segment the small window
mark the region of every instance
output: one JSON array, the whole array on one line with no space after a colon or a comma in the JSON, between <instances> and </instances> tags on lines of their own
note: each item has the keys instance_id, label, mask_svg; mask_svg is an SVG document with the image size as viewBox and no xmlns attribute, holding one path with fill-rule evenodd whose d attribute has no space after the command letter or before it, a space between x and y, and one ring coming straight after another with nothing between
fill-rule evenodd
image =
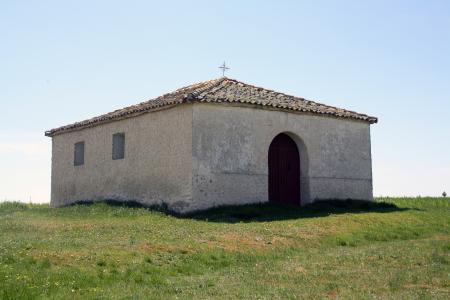
<instances>
[{"instance_id":1,"label":"small window","mask_svg":"<svg viewBox=\"0 0 450 300\"><path fill-rule=\"evenodd\" d=\"M125 134L123 133L115 133L117 134L113 134L113 141L112 154L112 158L113 160L122 159L124 158L125 146Z\"/></svg>"},{"instance_id":2,"label":"small window","mask_svg":"<svg viewBox=\"0 0 450 300\"><path fill-rule=\"evenodd\" d=\"M85 143L83 142L76 142L74 146L74 166L79 166L84 164L84 153Z\"/></svg>"}]
</instances>

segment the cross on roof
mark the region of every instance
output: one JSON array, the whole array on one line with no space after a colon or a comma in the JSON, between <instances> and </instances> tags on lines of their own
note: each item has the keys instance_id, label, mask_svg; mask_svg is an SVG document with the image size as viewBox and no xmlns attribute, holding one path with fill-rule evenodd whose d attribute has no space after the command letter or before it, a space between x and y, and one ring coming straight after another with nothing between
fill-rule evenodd
<instances>
[{"instance_id":1,"label":"cross on roof","mask_svg":"<svg viewBox=\"0 0 450 300\"><path fill-rule=\"evenodd\" d=\"M224 76L226 70L229 70L230 68L226 66L225 62L223 62L223 64L218 68L222 69L222 75Z\"/></svg>"}]
</instances>

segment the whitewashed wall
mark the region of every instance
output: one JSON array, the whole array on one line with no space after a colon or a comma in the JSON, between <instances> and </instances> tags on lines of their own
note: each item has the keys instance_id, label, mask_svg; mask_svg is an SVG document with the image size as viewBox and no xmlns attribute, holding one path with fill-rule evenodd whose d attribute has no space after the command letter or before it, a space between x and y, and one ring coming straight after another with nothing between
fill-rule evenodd
<instances>
[{"instance_id":1,"label":"whitewashed wall","mask_svg":"<svg viewBox=\"0 0 450 300\"><path fill-rule=\"evenodd\" d=\"M175 209L182 210L185 204L191 202L192 176L192 105L182 105L174 108L146 114L137 117L114 122L78 131L53 136L51 205L56 206L66 205L76 201L114 199L123 201L130 200L138 201L146 204L158 204L165 202ZM120 160L112 160L112 135L119 132L125 132L125 158ZM85 163L81 166L73 166L74 151L73 144L79 141L85 141Z\"/></svg>"},{"instance_id":2,"label":"whitewashed wall","mask_svg":"<svg viewBox=\"0 0 450 300\"><path fill-rule=\"evenodd\" d=\"M372 200L372 183L370 133L369 124L359 121L346 120L322 116L291 113L264 109L255 109L250 107L210 104L194 104L193 117L193 197L196 201L194 209L201 209L213 205L236 204L268 201L268 149L273 138L280 133L287 133L295 140L300 151L301 169L301 191L302 205L323 199L349 199Z\"/></svg>"},{"instance_id":3,"label":"whitewashed wall","mask_svg":"<svg viewBox=\"0 0 450 300\"><path fill-rule=\"evenodd\" d=\"M372 187L370 133L370 126L365 122L247 107L218 104L194 103L150 113L139 116L53 137L52 166L52 183L51 204L57 207L78 201L112 199L124 201L132 200L151 205L165 203L176 212L186 212L219 205L238 204L268 201L268 149L273 138L280 133L287 133L295 140L300 151L301 169L301 189L302 205L323 199L351 199L372 200ZM124 131L126 137L125 160L112 160L112 134ZM85 141L85 165L73 166L73 144L80 141Z\"/></svg>"}]
</instances>

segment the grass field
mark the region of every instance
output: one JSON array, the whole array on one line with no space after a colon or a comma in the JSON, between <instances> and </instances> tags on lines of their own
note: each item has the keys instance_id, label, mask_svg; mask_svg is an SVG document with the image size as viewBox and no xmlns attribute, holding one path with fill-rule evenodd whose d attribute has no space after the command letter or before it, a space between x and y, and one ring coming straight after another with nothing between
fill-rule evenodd
<instances>
[{"instance_id":1,"label":"grass field","mask_svg":"<svg viewBox=\"0 0 450 300\"><path fill-rule=\"evenodd\" d=\"M450 200L442 198L385 198L374 204L345 202L317 204L302 208L267 205L221 208L184 217L173 216L143 208L132 208L105 204L83 205L54 209L44 205L30 205L14 203L0 203L0 299L48 299L155 298L159 299L176 298L252 298L257 299L326 298L450 299Z\"/></svg>"}]
</instances>

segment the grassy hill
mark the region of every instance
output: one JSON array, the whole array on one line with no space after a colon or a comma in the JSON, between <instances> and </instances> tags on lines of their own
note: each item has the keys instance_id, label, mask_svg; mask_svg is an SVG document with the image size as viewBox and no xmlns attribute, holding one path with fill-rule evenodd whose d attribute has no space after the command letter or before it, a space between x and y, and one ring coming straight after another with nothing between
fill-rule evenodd
<instances>
[{"instance_id":1,"label":"grassy hill","mask_svg":"<svg viewBox=\"0 0 450 300\"><path fill-rule=\"evenodd\" d=\"M316 204L302 208L271 205L255 205L216 209L183 217L171 216L164 213L138 207L134 208L104 204L80 205L56 209L43 205L30 205L14 203L0 203L0 299L49 298L99 299L104 298L253 298L257 299L324 298L390 298L394 299L435 298L450 298L450 200L442 198L385 199L375 203L331 202Z\"/></svg>"}]
</instances>

